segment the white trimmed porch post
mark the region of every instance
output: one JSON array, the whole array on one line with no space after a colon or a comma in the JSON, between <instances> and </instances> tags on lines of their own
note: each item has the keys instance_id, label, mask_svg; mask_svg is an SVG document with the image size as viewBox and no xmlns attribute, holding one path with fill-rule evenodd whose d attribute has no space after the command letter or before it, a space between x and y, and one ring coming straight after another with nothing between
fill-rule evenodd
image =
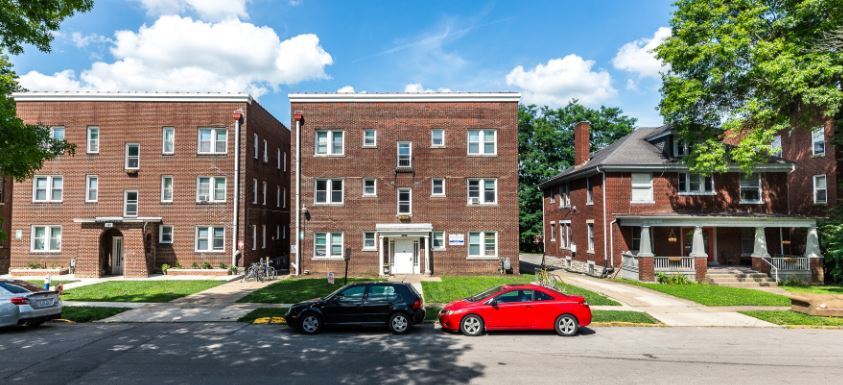
<instances>
[{"instance_id":1,"label":"white trimmed porch post","mask_svg":"<svg viewBox=\"0 0 843 385\"><path fill-rule=\"evenodd\" d=\"M651 248L652 242L651 244L650 226L641 226L641 231L639 243L639 251L637 254L638 257L653 257L654 255Z\"/></svg>"},{"instance_id":2,"label":"white trimmed porch post","mask_svg":"<svg viewBox=\"0 0 843 385\"><path fill-rule=\"evenodd\" d=\"M705 251L704 236L703 238L702 226L697 225L693 230L692 245L692 250L689 256L697 258L707 258L708 256Z\"/></svg>"},{"instance_id":3,"label":"white trimmed porch post","mask_svg":"<svg viewBox=\"0 0 843 385\"><path fill-rule=\"evenodd\" d=\"M379 259L379 267L378 272L379 276L384 276L384 237L378 233L377 237L378 241Z\"/></svg>"},{"instance_id":4,"label":"white trimmed porch post","mask_svg":"<svg viewBox=\"0 0 843 385\"><path fill-rule=\"evenodd\" d=\"M425 256L425 268L424 270L426 275L430 275L431 274L430 263L430 236L425 235L427 236L424 236Z\"/></svg>"},{"instance_id":5,"label":"white trimmed porch post","mask_svg":"<svg viewBox=\"0 0 843 385\"><path fill-rule=\"evenodd\" d=\"M651 282L655 280L654 261L654 255L652 251L652 245L649 225L642 225L639 242L639 250L636 256L638 262L639 272L639 281Z\"/></svg>"},{"instance_id":6,"label":"white trimmed porch post","mask_svg":"<svg viewBox=\"0 0 843 385\"><path fill-rule=\"evenodd\" d=\"M765 227L755 227L754 245L753 252L751 256L755 258L769 258L770 256L767 248L767 244L765 231Z\"/></svg>"},{"instance_id":7,"label":"white trimmed porch post","mask_svg":"<svg viewBox=\"0 0 843 385\"><path fill-rule=\"evenodd\" d=\"M823 258L819 245L817 227L812 227L808 229L807 235L805 252L804 256L808 258Z\"/></svg>"}]
</instances>

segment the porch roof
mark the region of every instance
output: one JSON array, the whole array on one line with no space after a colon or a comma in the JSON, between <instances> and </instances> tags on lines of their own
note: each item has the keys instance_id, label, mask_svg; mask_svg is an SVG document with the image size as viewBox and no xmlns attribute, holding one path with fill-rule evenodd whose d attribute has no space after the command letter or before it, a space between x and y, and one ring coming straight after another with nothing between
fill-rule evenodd
<instances>
[{"instance_id":1,"label":"porch roof","mask_svg":"<svg viewBox=\"0 0 843 385\"><path fill-rule=\"evenodd\" d=\"M151 222L155 223L162 222L162 217L95 217L93 218L74 218L72 222L79 223L142 223Z\"/></svg>"},{"instance_id":2,"label":"porch roof","mask_svg":"<svg viewBox=\"0 0 843 385\"><path fill-rule=\"evenodd\" d=\"M642 226L661 227L684 226L727 227L787 227L808 228L817 226L815 218L788 216L762 215L748 216L722 215L694 215L667 214L663 215L616 215L619 226Z\"/></svg>"},{"instance_id":3,"label":"porch roof","mask_svg":"<svg viewBox=\"0 0 843 385\"><path fill-rule=\"evenodd\" d=\"M401 235L406 234L414 234L429 233L433 230L432 223L388 223L386 224L376 224L376 231L382 234L391 235L397 234Z\"/></svg>"}]
</instances>

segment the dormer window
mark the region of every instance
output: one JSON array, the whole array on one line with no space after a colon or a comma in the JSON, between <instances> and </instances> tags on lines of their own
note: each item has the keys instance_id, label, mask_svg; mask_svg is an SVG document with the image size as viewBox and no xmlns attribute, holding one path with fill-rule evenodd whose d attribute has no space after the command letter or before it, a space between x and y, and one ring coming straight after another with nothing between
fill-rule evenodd
<instances>
[{"instance_id":1,"label":"dormer window","mask_svg":"<svg viewBox=\"0 0 843 385\"><path fill-rule=\"evenodd\" d=\"M689 155L690 151L690 147L687 143L683 142L678 138L674 136L673 143L673 153L675 158L681 158Z\"/></svg>"}]
</instances>

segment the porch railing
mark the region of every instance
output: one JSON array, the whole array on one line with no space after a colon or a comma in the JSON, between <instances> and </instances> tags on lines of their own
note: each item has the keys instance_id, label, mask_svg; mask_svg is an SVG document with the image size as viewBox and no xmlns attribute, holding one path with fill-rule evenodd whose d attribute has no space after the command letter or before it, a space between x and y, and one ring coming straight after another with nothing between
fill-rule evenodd
<instances>
[{"instance_id":1,"label":"porch railing","mask_svg":"<svg viewBox=\"0 0 843 385\"><path fill-rule=\"evenodd\" d=\"M627 252L621 253L622 259L622 267L633 270L638 271L638 260L634 254Z\"/></svg>"},{"instance_id":2,"label":"porch railing","mask_svg":"<svg viewBox=\"0 0 843 385\"><path fill-rule=\"evenodd\" d=\"M686 271L695 271L694 261L694 257L677 257L661 256L663 257L656 256L654 259L654 270L658 272L661 271L669 272Z\"/></svg>"},{"instance_id":3,"label":"porch railing","mask_svg":"<svg viewBox=\"0 0 843 385\"><path fill-rule=\"evenodd\" d=\"M806 271L810 270L810 263L809 258L805 257L771 257L771 264L779 270L786 271Z\"/></svg>"}]
</instances>

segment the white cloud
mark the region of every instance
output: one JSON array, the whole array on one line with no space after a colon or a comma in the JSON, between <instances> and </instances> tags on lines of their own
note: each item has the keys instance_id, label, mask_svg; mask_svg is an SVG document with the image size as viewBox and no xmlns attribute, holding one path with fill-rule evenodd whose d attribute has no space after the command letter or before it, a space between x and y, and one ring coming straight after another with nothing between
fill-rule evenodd
<instances>
[{"instance_id":1,"label":"white cloud","mask_svg":"<svg viewBox=\"0 0 843 385\"><path fill-rule=\"evenodd\" d=\"M42 74L36 71L31 71L21 76L19 80L20 84L25 88L31 91L40 90L65 91L78 90L85 89L75 77L74 70L67 70L57 72L52 75L48 75Z\"/></svg>"},{"instance_id":2,"label":"white cloud","mask_svg":"<svg viewBox=\"0 0 843 385\"><path fill-rule=\"evenodd\" d=\"M639 39L625 44L620 48L616 55L612 60L613 66L617 69L626 71L636 73L641 77L648 77L659 78L661 72L666 70L665 65L655 55L654 49L671 36L671 29L666 27L660 27L652 37Z\"/></svg>"},{"instance_id":3,"label":"white cloud","mask_svg":"<svg viewBox=\"0 0 843 385\"><path fill-rule=\"evenodd\" d=\"M84 35L80 32L73 32L71 35L71 40L76 47L80 48L84 48L90 45L95 45L111 43L112 41L109 37L101 35L94 33Z\"/></svg>"},{"instance_id":4,"label":"white cloud","mask_svg":"<svg viewBox=\"0 0 843 385\"><path fill-rule=\"evenodd\" d=\"M638 86L637 82L633 79L627 79L626 84L626 89L629 90L634 91L638 90Z\"/></svg>"},{"instance_id":5,"label":"white cloud","mask_svg":"<svg viewBox=\"0 0 843 385\"><path fill-rule=\"evenodd\" d=\"M411 93L422 93L445 92L450 92L452 91L448 88L428 89L423 87L422 83L410 83L405 85L404 92Z\"/></svg>"},{"instance_id":6,"label":"white cloud","mask_svg":"<svg viewBox=\"0 0 843 385\"><path fill-rule=\"evenodd\" d=\"M321 47L318 36L311 34L298 35L282 41L273 29L231 19L216 23L210 23L172 15L160 17L152 26L143 25L138 31L116 31L111 51L116 60L110 63L98 61L76 78L72 72L61 72L51 76L33 72L20 77L20 84L31 90L68 90L60 87L79 85L72 89L94 89L102 91L240 91L259 96L271 89L308 80L328 78L324 68L333 63L332 56ZM56 82L45 81L48 76L54 78Z\"/></svg>"},{"instance_id":7,"label":"white cloud","mask_svg":"<svg viewBox=\"0 0 843 385\"><path fill-rule=\"evenodd\" d=\"M339 93L355 93L354 87L350 85L347 85L340 88L335 92Z\"/></svg>"},{"instance_id":8,"label":"white cloud","mask_svg":"<svg viewBox=\"0 0 843 385\"><path fill-rule=\"evenodd\" d=\"M584 59L574 54L570 54L562 58L555 58L550 60L545 64L540 64L530 70L526 70L520 65L514 68L506 77L506 85L518 87L521 91L524 102L535 104L553 106L563 106L573 99L577 99L582 103L588 105L597 105L617 95L617 90L613 88L611 75L606 71L592 71L594 61Z\"/></svg>"},{"instance_id":9,"label":"white cloud","mask_svg":"<svg viewBox=\"0 0 843 385\"><path fill-rule=\"evenodd\" d=\"M201 19L217 21L234 18L247 18L246 4L247 0L139 0L143 8L145 8L148 14L152 16L179 14L190 10L195 12Z\"/></svg>"}]
</instances>

